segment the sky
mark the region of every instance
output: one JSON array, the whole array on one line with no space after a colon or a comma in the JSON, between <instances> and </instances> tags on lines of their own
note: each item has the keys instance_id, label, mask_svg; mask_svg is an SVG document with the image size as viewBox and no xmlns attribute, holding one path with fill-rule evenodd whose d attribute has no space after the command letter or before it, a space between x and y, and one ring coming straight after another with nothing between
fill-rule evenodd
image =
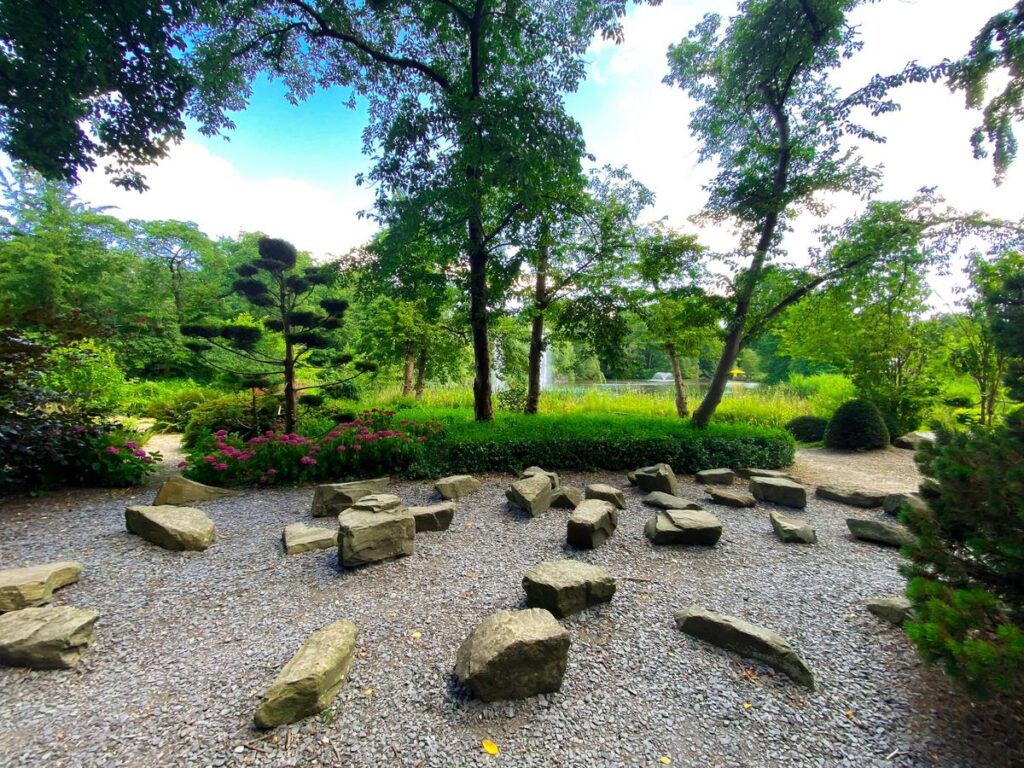
<instances>
[{"instance_id":1,"label":"sky","mask_svg":"<svg viewBox=\"0 0 1024 768\"><path fill-rule=\"evenodd\" d=\"M151 189L142 194L115 189L100 171L84 176L78 194L93 205L115 206L114 214L127 218L194 220L209 236L233 236L253 229L287 239L318 257L341 254L371 237L376 225L357 214L372 207L373 190L355 185L355 174L369 170L369 160L360 153L365 112L343 106L349 94L341 88L319 93L296 106L287 102L278 83L260 82L248 109L234 116L237 128L225 137L204 137L191 125L183 142L146 175ZM736 0L666 0L659 6L636 6L624 21L625 41L619 45L596 39L588 53L588 77L576 93L567 95L567 109L582 125L587 146L600 165L625 166L655 193L656 201L647 218L663 218L684 231L699 231L689 218L700 211L706 196L703 187L715 174L713 165L697 163L698 145L687 129L692 104L680 89L664 85L667 46L680 40L708 11L730 16ZM884 145L860 145L867 162L885 166L881 199L907 198L923 186L934 186L954 207L1012 219L1024 217L1024 162L1018 162L1000 187L993 185L991 160L974 160L968 139L980 116L965 109L962 95L950 93L942 83L903 87L894 94L902 111L866 121L888 140ZM910 59L927 65L963 54L986 19L1010 5L1008 0L885 0L860 7L851 20L860 27L864 48L837 73L836 84L848 91L863 85L874 73L898 73ZM803 220L783 245L796 261L814 241L812 230L820 221ZM715 250L729 251L737 244L733 233L721 228L699 230L701 240ZM835 199L829 221L840 222L863 210L863 202L853 197Z\"/></svg>"}]
</instances>

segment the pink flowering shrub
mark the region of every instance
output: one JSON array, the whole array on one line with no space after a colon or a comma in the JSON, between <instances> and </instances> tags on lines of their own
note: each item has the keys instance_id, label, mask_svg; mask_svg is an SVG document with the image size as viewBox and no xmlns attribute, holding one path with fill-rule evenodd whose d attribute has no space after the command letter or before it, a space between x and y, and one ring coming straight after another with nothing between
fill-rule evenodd
<instances>
[{"instance_id":1,"label":"pink flowering shrub","mask_svg":"<svg viewBox=\"0 0 1024 768\"><path fill-rule=\"evenodd\" d=\"M79 484L109 487L125 487L143 484L149 474L156 471L161 455L157 452L149 452L143 449L131 433L118 430L110 431L96 431L85 437L86 450L72 469L78 476L73 479Z\"/></svg>"},{"instance_id":2,"label":"pink flowering shrub","mask_svg":"<svg viewBox=\"0 0 1024 768\"><path fill-rule=\"evenodd\" d=\"M378 474L402 473L421 457L434 436L442 429L437 421L418 422L395 419L396 412L375 409L361 413L354 421L339 424L323 435L313 439L272 429L249 439L220 430L197 441L190 453L188 464L182 474L205 484L222 485L297 483Z\"/></svg>"}]
</instances>

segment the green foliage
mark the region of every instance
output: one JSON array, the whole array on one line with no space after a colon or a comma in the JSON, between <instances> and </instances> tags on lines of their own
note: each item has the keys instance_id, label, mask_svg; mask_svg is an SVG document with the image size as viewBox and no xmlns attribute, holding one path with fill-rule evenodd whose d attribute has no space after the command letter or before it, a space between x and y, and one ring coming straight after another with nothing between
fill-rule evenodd
<instances>
[{"instance_id":1,"label":"green foliage","mask_svg":"<svg viewBox=\"0 0 1024 768\"><path fill-rule=\"evenodd\" d=\"M856 397L856 387L849 378L841 374L822 373L810 375L793 374L789 375L785 386L796 395L807 400L814 415L828 418L845 402Z\"/></svg>"},{"instance_id":2,"label":"green foliage","mask_svg":"<svg viewBox=\"0 0 1024 768\"><path fill-rule=\"evenodd\" d=\"M125 487L142 485L150 474L156 471L161 455L157 452L148 452L142 448L140 436L127 430L101 430L86 440L87 449L82 455L74 457L71 468L72 476L76 484L103 487Z\"/></svg>"},{"instance_id":3,"label":"green foliage","mask_svg":"<svg viewBox=\"0 0 1024 768\"><path fill-rule=\"evenodd\" d=\"M90 411L116 413L120 408L126 387L125 377L118 367L114 353L111 349L94 339L85 339L53 350L50 354L49 368L43 383Z\"/></svg>"},{"instance_id":4,"label":"green foliage","mask_svg":"<svg viewBox=\"0 0 1024 768\"><path fill-rule=\"evenodd\" d=\"M496 396L499 408L506 411L515 412L522 412L526 402L527 393L525 388L519 383L511 383L504 389L499 391Z\"/></svg>"},{"instance_id":5,"label":"green foliage","mask_svg":"<svg viewBox=\"0 0 1024 768\"><path fill-rule=\"evenodd\" d=\"M279 398L267 396L257 396L254 413L252 395L248 391L206 400L196 405L192 411L184 430L182 444L187 447L194 446L203 439L220 430L225 430L247 437L257 435L269 428L277 427L278 420Z\"/></svg>"},{"instance_id":6,"label":"green foliage","mask_svg":"<svg viewBox=\"0 0 1024 768\"><path fill-rule=\"evenodd\" d=\"M890 437L888 429L877 407L868 400L854 399L840 406L829 421L824 436L825 446L832 449L845 450L860 450L884 448L890 444Z\"/></svg>"},{"instance_id":7,"label":"green foliage","mask_svg":"<svg viewBox=\"0 0 1024 768\"><path fill-rule=\"evenodd\" d=\"M925 660L940 664L973 694L984 696L996 691L1018 693L1024 681L1024 419L1010 419L1006 426L959 433L940 432L936 446L923 449L917 456L922 473L938 482L938 491L929 495L929 510L922 512L904 511L904 521L918 538L908 550L913 563L903 569L909 580L908 593L915 606L915 617L904 627Z\"/></svg>"},{"instance_id":8,"label":"green foliage","mask_svg":"<svg viewBox=\"0 0 1024 768\"><path fill-rule=\"evenodd\" d=\"M179 387L166 386L158 388L138 405L138 413L156 420L156 430L180 433L184 432L197 409L204 403L225 396L223 391L209 387L198 386L189 380Z\"/></svg>"},{"instance_id":9,"label":"green foliage","mask_svg":"<svg viewBox=\"0 0 1024 768\"><path fill-rule=\"evenodd\" d=\"M807 443L823 441L830 420L817 416L801 416L787 422L785 426L786 431L793 435L797 441Z\"/></svg>"}]
</instances>

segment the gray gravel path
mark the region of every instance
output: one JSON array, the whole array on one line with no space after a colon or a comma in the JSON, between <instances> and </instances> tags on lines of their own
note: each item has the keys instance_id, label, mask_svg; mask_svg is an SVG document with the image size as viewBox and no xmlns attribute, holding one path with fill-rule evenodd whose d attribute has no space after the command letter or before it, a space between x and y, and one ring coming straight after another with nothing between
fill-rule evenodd
<instances>
[{"instance_id":1,"label":"gray gravel path","mask_svg":"<svg viewBox=\"0 0 1024 768\"><path fill-rule=\"evenodd\" d=\"M632 488L615 537L598 551L570 555L607 568L620 580L614 601L564 621L573 639L563 691L526 701L486 704L469 700L451 676L457 646L484 614L522 605L521 576L539 560L564 556L566 510L531 519L507 509L502 491L510 478L494 476L481 492L463 501L449 532L418 535L413 557L340 573L334 551L283 556L279 537L285 524L308 517L312 488L263 490L204 506L217 525L219 540L205 553L170 553L124 532L123 507L151 499L152 492L76 491L9 503L0 512L0 565L11 566L75 557L87 564L81 582L59 591L56 602L99 610L98 642L71 673L0 669L0 766L476 766L658 766L663 755L683 766L821 766L970 766L994 768L1024 765L1020 702L972 706L938 671L921 666L904 636L863 610L865 598L900 592L899 553L850 539L844 521L848 514L872 515L813 498L803 516L819 530L819 546L782 545L772 536L766 504L754 510L714 509L726 526L716 549L652 548L641 532L649 511ZM360 628L358 656L332 715L262 734L250 726L259 695L309 633L337 618L351 618ZM761 666L745 663L677 632L672 612L693 602L766 625L790 639L816 671L821 690L809 693ZM434 496L428 483L398 483L395 491L408 503L424 503ZM566 475L568 483L607 482L626 487L622 474ZM500 745L501 755L489 757L480 748L484 737ZM681 495L700 500L700 488L684 483Z\"/></svg>"}]
</instances>

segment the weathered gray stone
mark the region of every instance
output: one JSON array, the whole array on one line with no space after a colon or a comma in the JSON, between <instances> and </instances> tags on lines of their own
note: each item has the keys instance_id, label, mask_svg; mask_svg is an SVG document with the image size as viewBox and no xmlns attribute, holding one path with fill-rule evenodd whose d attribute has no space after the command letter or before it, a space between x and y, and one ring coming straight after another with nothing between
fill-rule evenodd
<instances>
[{"instance_id":1,"label":"weathered gray stone","mask_svg":"<svg viewBox=\"0 0 1024 768\"><path fill-rule=\"evenodd\" d=\"M695 476L696 482L711 485L720 485L727 486L732 484L736 475L731 469L725 468L719 468L717 469L708 469L697 472Z\"/></svg>"},{"instance_id":2,"label":"weathered gray stone","mask_svg":"<svg viewBox=\"0 0 1024 768\"><path fill-rule=\"evenodd\" d=\"M0 570L0 612L7 612L41 605L50 601L54 590L77 581L83 568L82 563L75 561L61 561L40 565Z\"/></svg>"},{"instance_id":3,"label":"weathered gray stone","mask_svg":"<svg viewBox=\"0 0 1024 768\"><path fill-rule=\"evenodd\" d=\"M482 487L482 483L477 479L470 475L454 475L436 480L434 487L444 500L456 500L470 495L476 492Z\"/></svg>"},{"instance_id":4,"label":"weathered gray stone","mask_svg":"<svg viewBox=\"0 0 1024 768\"><path fill-rule=\"evenodd\" d=\"M576 487L572 486L560 486L553 490L551 496L551 507L570 509L575 509L584 499L583 491Z\"/></svg>"},{"instance_id":5,"label":"weathered gray stone","mask_svg":"<svg viewBox=\"0 0 1024 768\"><path fill-rule=\"evenodd\" d=\"M726 490L721 488L709 487L705 487L705 492L710 498L711 502L722 505L737 508L749 508L756 506L756 499L750 494L745 492Z\"/></svg>"},{"instance_id":6,"label":"weathered gray stone","mask_svg":"<svg viewBox=\"0 0 1024 768\"><path fill-rule=\"evenodd\" d=\"M918 489L918 495L925 500L939 498L941 494L941 486L938 481L930 477L925 477L920 483Z\"/></svg>"},{"instance_id":7,"label":"weathered gray stone","mask_svg":"<svg viewBox=\"0 0 1024 768\"><path fill-rule=\"evenodd\" d=\"M353 662L358 631L354 622L340 619L314 632L283 668L265 694L255 714L255 724L262 728L270 728L299 721L329 708L346 679Z\"/></svg>"},{"instance_id":8,"label":"weathered gray stone","mask_svg":"<svg viewBox=\"0 0 1024 768\"><path fill-rule=\"evenodd\" d=\"M174 551L201 551L206 549L213 543L215 536L214 524L206 514L198 509L187 507L166 505L164 506L133 506L126 509L125 517L127 530L163 548Z\"/></svg>"},{"instance_id":9,"label":"weathered gray stone","mask_svg":"<svg viewBox=\"0 0 1024 768\"><path fill-rule=\"evenodd\" d=\"M606 484L597 483L586 486L585 493L585 499L598 499L607 501L619 509L626 509L626 505L624 496L622 490Z\"/></svg>"},{"instance_id":10,"label":"weathered gray stone","mask_svg":"<svg viewBox=\"0 0 1024 768\"><path fill-rule=\"evenodd\" d=\"M773 529L779 539L785 543L801 543L812 544L818 542L815 530L802 520L774 511L770 513L770 518Z\"/></svg>"},{"instance_id":11,"label":"weathered gray stone","mask_svg":"<svg viewBox=\"0 0 1024 768\"><path fill-rule=\"evenodd\" d=\"M67 606L28 607L4 614L0 618L0 665L45 669L71 668L75 666L86 649L95 640L94 625L99 616L98 612Z\"/></svg>"},{"instance_id":12,"label":"weathered gray stone","mask_svg":"<svg viewBox=\"0 0 1024 768\"><path fill-rule=\"evenodd\" d=\"M174 505L188 505L193 503L217 500L238 495L237 491L206 485L178 476L167 478L161 486L153 502L153 506Z\"/></svg>"},{"instance_id":13,"label":"weathered gray stone","mask_svg":"<svg viewBox=\"0 0 1024 768\"><path fill-rule=\"evenodd\" d=\"M881 507L887 494L887 493L836 485L817 486L816 493L818 498L835 501L862 508L874 508Z\"/></svg>"},{"instance_id":14,"label":"weathered gray stone","mask_svg":"<svg viewBox=\"0 0 1024 768\"><path fill-rule=\"evenodd\" d=\"M898 493L887 495L883 502L883 510L887 513L894 516L899 514L905 505L913 514L927 513L929 508L926 501L915 493Z\"/></svg>"},{"instance_id":15,"label":"weathered gray stone","mask_svg":"<svg viewBox=\"0 0 1024 768\"><path fill-rule=\"evenodd\" d=\"M400 509L402 505L401 499L397 495L385 493L378 493L365 496L354 503L350 508L356 510L376 513Z\"/></svg>"},{"instance_id":16,"label":"weathered gray stone","mask_svg":"<svg viewBox=\"0 0 1024 768\"><path fill-rule=\"evenodd\" d=\"M858 539L895 547L913 544L915 540L913 535L904 527L896 523L879 520L867 520L855 518L847 518L847 525L852 535Z\"/></svg>"},{"instance_id":17,"label":"weathered gray stone","mask_svg":"<svg viewBox=\"0 0 1024 768\"><path fill-rule=\"evenodd\" d=\"M541 515L549 509L551 501L551 487L549 478L545 475L536 474L516 481L506 491L506 497L511 504L524 510L534 517Z\"/></svg>"},{"instance_id":18,"label":"weathered gray stone","mask_svg":"<svg viewBox=\"0 0 1024 768\"><path fill-rule=\"evenodd\" d=\"M756 660L788 676L799 684L814 690L816 686L813 673L807 664L784 638L772 631L739 618L707 610L697 604L676 613L675 618L678 629L694 637L744 657Z\"/></svg>"},{"instance_id":19,"label":"weathered gray stone","mask_svg":"<svg viewBox=\"0 0 1024 768\"><path fill-rule=\"evenodd\" d=\"M416 532L436 532L448 530L457 507L453 502L443 502L432 505L408 508L408 512L414 517Z\"/></svg>"},{"instance_id":20,"label":"weathered gray stone","mask_svg":"<svg viewBox=\"0 0 1024 768\"><path fill-rule=\"evenodd\" d=\"M364 497L384 491L390 481L387 477L376 478L343 483L327 484L317 486L315 490L312 505L312 516L317 517L336 516Z\"/></svg>"},{"instance_id":21,"label":"weathered gray stone","mask_svg":"<svg viewBox=\"0 0 1024 768\"><path fill-rule=\"evenodd\" d=\"M519 611L497 611L481 621L459 648L455 671L458 678L473 695L484 701L525 698L539 694L555 692L560 689L566 668L570 639L569 634L548 611L541 609L528 609Z\"/></svg>"},{"instance_id":22,"label":"weathered gray stone","mask_svg":"<svg viewBox=\"0 0 1024 768\"><path fill-rule=\"evenodd\" d=\"M626 476L628 482L632 487L637 485L636 475L635 471L629 471Z\"/></svg>"},{"instance_id":23,"label":"weathered gray stone","mask_svg":"<svg viewBox=\"0 0 1024 768\"><path fill-rule=\"evenodd\" d=\"M677 496L658 491L656 491L645 496L642 500L642 504L660 509L693 509L698 510L703 508L700 505L694 502L683 499Z\"/></svg>"},{"instance_id":24,"label":"weathered gray stone","mask_svg":"<svg viewBox=\"0 0 1024 768\"><path fill-rule=\"evenodd\" d=\"M633 472L633 483L643 491L652 492L660 492L674 496L678 490L678 481L670 465L666 463L659 463L652 466L640 468Z\"/></svg>"},{"instance_id":25,"label":"weathered gray stone","mask_svg":"<svg viewBox=\"0 0 1024 768\"><path fill-rule=\"evenodd\" d=\"M310 527L301 522L297 522L287 525L283 532L283 542L286 554L292 555L314 550L330 549L337 546L338 530Z\"/></svg>"},{"instance_id":26,"label":"weathered gray stone","mask_svg":"<svg viewBox=\"0 0 1024 768\"><path fill-rule=\"evenodd\" d=\"M764 469L745 467L739 467L734 470L736 475L741 478L748 479L755 477L779 478L799 482L792 475L781 470Z\"/></svg>"},{"instance_id":27,"label":"weathered gray stone","mask_svg":"<svg viewBox=\"0 0 1024 768\"><path fill-rule=\"evenodd\" d=\"M518 478L523 479L535 475L542 475L548 478L550 484L550 488L553 490L559 487L560 483L559 477L557 473L548 471L536 466L526 467Z\"/></svg>"},{"instance_id":28,"label":"weathered gray stone","mask_svg":"<svg viewBox=\"0 0 1024 768\"><path fill-rule=\"evenodd\" d=\"M615 580L606 570L597 566L566 559L542 562L525 574L522 582L529 607L546 609L559 618L581 611L593 605L610 601L616 590Z\"/></svg>"},{"instance_id":29,"label":"weathered gray stone","mask_svg":"<svg viewBox=\"0 0 1024 768\"><path fill-rule=\"evenodd\" d=\"M913 604L909 599L903 596L869 599L866 604L867 609L876 616L894 625L899 626L912 617L913 611Z\"/></svg>"},{"instance_id":30,"label":"weathered gray stone","mask_svg":"<svg viewBox=\"0 0 1024 768\"><path fill-rule=\"evenodd\" d=\"M401 508L382 512L373 512L350 509L339 514L338 554L339 564L344 567L356 567L379 561L412 554L414 550L415 521L407 509Z\"/></svg>"},{"instance_id":31,"label":"weathered gray stone","mask_svg":"<svg viewBox=\"0 0 1024 768\"><path fill-rule=\"evenodd\" d=\"M894 447L903 449L916 450L926 443L934 443L936 437L934 432L911 432L896 438L893 442Z\"/></svg>"},{"instance_id":32,"label":"weathered gray stone","mask_svg":"<svg viewBox=\"0 0 1024 768\"><path fill-rule=\"evenodd\" d=\"M589 499L580 503L573 512L567 523L567 543L571 546L583 549L594 549L600 546L612 536L617 526L618 511L611 503L600 499Z\"/></svg>"},{"instance_id":33,"label":"weathered gray stone","mask_svg":"<svg viewBox=\"0 0 1024 768\"><path fill-rule=\"evenodd\" d=\"M665 510L650 518L645 525L644 534L655 545L695 545L714 546L722 535L722 523L713 515L703 510Z\"/></svg>"},{"instance_id":34,"label":"weathered gray stone","mask_svg":"<svg viewBox=\"0 0 1024 768\"><path fill-rule=\"evenodd\" d=\"M759 500L766 501L793 508L802 509L806 507L807 499L807 492L804 486L786 478L766 477L751 477L750 482L750 489L754 497Z\"/></svg>"}]
</instances>

